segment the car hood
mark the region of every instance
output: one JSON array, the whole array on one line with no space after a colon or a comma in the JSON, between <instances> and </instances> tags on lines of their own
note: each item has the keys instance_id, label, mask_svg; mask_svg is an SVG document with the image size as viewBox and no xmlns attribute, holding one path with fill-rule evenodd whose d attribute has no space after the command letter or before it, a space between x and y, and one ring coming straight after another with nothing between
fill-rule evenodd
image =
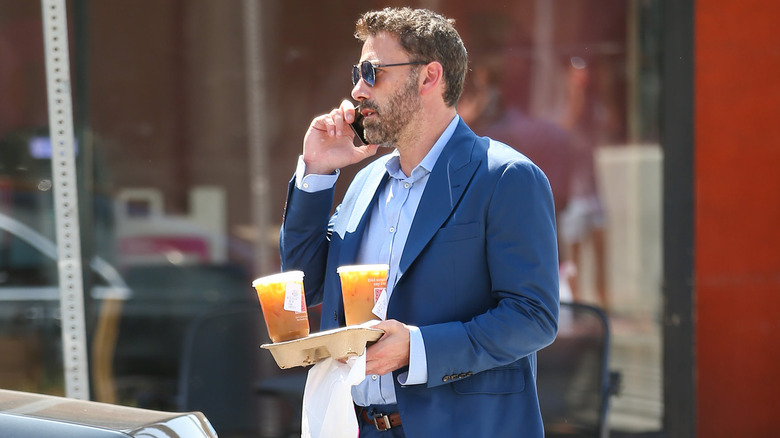
<instances>
[{"instance_id":1,"label":"car hood","mask_svg":"<svg viewBox=\"0 0 780 438\"><path fill-rule=\"evenodd\" d=\"M45 395L14 391L0 389L0 416L5 414L44 419L59 422L76 424L121 432L130 436L159 437L193 437L216 438L217 434L205 416L201 412L175 413L158 411Z\"/></svg>"}]
</instances>

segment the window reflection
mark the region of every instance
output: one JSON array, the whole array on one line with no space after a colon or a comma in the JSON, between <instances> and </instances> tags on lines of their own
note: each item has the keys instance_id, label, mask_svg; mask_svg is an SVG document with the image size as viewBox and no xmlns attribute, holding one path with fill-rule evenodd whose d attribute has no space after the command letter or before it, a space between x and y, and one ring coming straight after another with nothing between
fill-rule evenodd
<instances>
[{"instance_id":1,"label":"window reflection","mask_svg":"<svg viewBox=\"0 0 780 438\"><path fill-rule=\"evenodd\" d=\"M70 2L73 87L85 259L101 256L132 291L118 308L88 294L90 338L107 339L113 359L101 372L110 374L108 394L120 403L163 409L177 408L182 349L187 332L198 319L227 306L259 307L250 286L251 279L277 270L276 238L287 185L310 117L337 105L350 91L350 67L358 60L360 46L350 35L359 12L393 3L381 1L261 1L256 41L263 54L262 149L251 143L247 118L246 22L243 1L124 0L111 2ZM660 391L660 171L662 163L657 134L659 2L610 0L427 1L412 4L436 9L456 19L469 52L471 69L459 112L476 132L506 142L530 157L546 172L553 188L559 225L562 276L570 281L562 297L601 306L609 314L614 336L611 369L623 373L622 407L613 406L611 421L614 430L659 430L662 411ZM50 190L52 178L48 156L29 142L46 136L47 124L42 34L38 2L0 1L0 213L24 223L53 243L55 225ZM31 346L24 363L0 363L1 372L17 373L24 369L52 368L28 377L22 388L56 393L61 365L57 298L17 307L2 305L0 342ZM6 230L0 237L0 298L8 288L57 287L54 260L16 243L14 234ZM282 430L285 415L295 415L286 405L263 400L265 428ZM248 360L258 360L257 379L284 374L252 344ZM118 310L115 336L96 336L101 315ZM261 175L249 165L250 157L260 149L268 170ZM265 273L257 269L258 247L274 255ZM273 223L260 229L255 222L254 205L268 214ZM340 198L355 169L344 169L335 195ZM102 284L90 274L85 282L89 289Z\"/></svg>"}]
</instances>

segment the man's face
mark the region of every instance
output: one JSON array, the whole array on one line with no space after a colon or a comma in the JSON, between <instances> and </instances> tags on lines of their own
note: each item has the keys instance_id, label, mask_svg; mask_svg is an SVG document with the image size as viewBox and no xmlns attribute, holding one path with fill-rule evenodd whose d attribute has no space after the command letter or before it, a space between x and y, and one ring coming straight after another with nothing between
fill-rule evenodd
<instances>
[{"instance_id":1,"label":"man's face","mask_svg":"<svg viewBox=\"0 0 780 438\"><path fill-rule=\"evenodd\" d=\"M366 137L369 143L393 148L401 136L410 128L410 124L422 107L418 86L417 66L395 66L376 70L376 78L374 86L370 87L362 80L357 83L352 92L353 98L361 101L362 110L365 116L364 123ZM379 65L410 62L409 56L401 48L395 37L385 33L381 33L373 37L369 37L364 44L360 62L367 60Z\"/></svg>"}]
</instances>

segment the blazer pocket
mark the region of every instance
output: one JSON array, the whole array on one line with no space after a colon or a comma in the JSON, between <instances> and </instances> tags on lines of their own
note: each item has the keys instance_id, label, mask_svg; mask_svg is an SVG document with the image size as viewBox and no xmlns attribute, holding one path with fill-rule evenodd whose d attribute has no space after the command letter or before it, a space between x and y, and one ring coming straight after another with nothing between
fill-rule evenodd
<instances>
[{"instance_id":1,"label":"blazer pocket","mask_svg":"<svg viewBox=\"0 0 780 438\"><path fill-rule=\"evenodd\" d=\"M481 224L477 222L471 222L473 223L461 224L455 224L447 226L438 230L435 236L436 240L441 242L465 240L480 236Z\"/></svg>"},{"instance_id":2,"label":"blazer pocket","mask_svg":"<svg viewBox=\"0 0 780 438\"><path fill-rule=\"evenodd\" d=\"M518 393L524 391L525 385L525 374L522 367L514 367L510 368L501 368L484 371L467 378L453 382L452 386L455 392L459 394L503 394Z\"/></svg>"}]
</instances>

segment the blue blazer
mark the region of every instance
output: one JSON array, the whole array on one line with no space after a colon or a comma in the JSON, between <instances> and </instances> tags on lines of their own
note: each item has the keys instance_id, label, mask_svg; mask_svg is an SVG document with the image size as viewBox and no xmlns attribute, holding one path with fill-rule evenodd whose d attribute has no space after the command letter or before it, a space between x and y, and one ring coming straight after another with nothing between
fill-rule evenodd
<instances>
[{"instance_id":1,"label":"blue blazer","mask_svg":"<svg viewBox=\"0 0 780 438\"><path fill-rule=\"evenodd\" d=\"M425 344L428 370L428 384L401 386L396 377L407 369L394 371L396 394L404 431L408 437L543 437L543 430L536 388L536 351L551 343L557 334L558 305L558 262L553 198L547 178L539 168L514 149L485 137L479 138L461 121L434 167L416 212L400 262L399 277L388 305L387 318L419 327ZM303 270L307 304L312 305L322 302L321 330L345 325L337 266L354 264L371 206L388 177L385 166L388 156L382 156L362 169L352 182L335 214L330 216L335 191L304 193L290 183L280 239L282 270Z\"/></svg>"}]
</instances>

